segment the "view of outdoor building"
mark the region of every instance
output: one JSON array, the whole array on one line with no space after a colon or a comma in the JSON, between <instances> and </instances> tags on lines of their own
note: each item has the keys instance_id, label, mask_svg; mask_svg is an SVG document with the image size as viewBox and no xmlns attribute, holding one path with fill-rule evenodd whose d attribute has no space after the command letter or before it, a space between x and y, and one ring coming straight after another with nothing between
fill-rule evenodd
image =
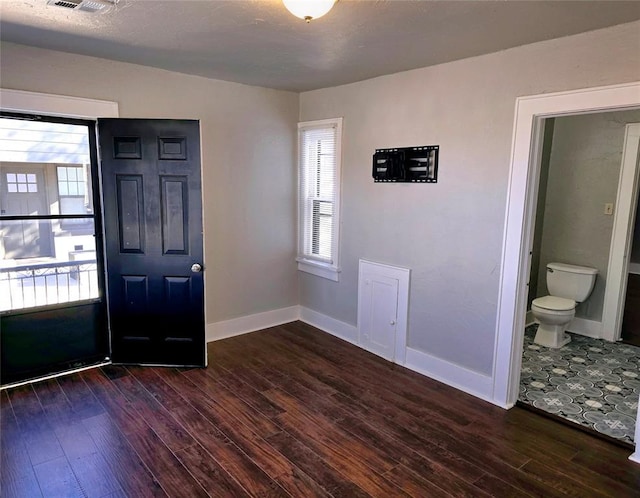
<instances>
[{"instance_id":1,"label":"view of outdoor building","mask_svg":"<svg viewBox=\"0 0 640 498\"><path fill-rule=\"evenodd\" d=\"M88 128L84 126L49 122L1 118L0 123L0 311L6 311L97 298L98 291Z\"/></svg>"}]
</instances>

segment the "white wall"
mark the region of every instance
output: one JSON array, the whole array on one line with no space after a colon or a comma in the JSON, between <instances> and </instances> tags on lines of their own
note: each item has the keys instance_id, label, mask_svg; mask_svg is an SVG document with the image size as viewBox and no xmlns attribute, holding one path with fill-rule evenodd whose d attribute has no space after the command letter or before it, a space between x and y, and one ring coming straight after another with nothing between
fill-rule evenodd
<instances>
[{"instance_id":1,"label":"white wall","mask_svg":"<svg viewBox=\"0 0 640 498\"><path fill-rule=\"evenodd\" d=\"M336 283L306 274L300 275L302 305L347 323L355 324L357 309L357 264L359 258L412 268L408 346L480 373L492 375L500 263L516 97L640 80L640 23L635 23L512 49L498 53L373 79L355 84L303 93L300 102L300 117L303 121L344 116L343 161L341 281ZM436 185L374 184L371 175L371 159L375 148L440 144L439 180Z\"/></svg>"},{"instance_id":2,"label":"white wall","mask_svg":"<svg viewBox=\"0 0 640 498\"><path fill-rule=\"evenodd\" d=\"M207 304L206 311L207 322L211 323L298 304L298 287L295 262L295 224L296 202L295 136L298 113L298 94L278 91L191 76L135 65L11 44L2 43L0 59L3 88L116 101L122 118L185 118L201 120Z\"/></svg>"}]
</instances>

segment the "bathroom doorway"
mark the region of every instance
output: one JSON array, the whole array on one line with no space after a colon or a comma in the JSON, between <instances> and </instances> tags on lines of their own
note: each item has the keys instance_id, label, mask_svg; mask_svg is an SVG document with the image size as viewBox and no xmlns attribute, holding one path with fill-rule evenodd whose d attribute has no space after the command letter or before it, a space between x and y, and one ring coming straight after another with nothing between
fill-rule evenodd
<instances>
[{"instance_id":1,"label":"bathroom doorway","mask_svg":"<svg viewBox=\"0 0 640 498\"><path fill-rule=\"evenodd\" d=\"M549 294L546 284L546 265L555 262L594 268L599 271L591 296L576 307L576 317L571 323L569 331L582 335L614 341L619 340L619 333L613 330L622 318L628 261L623 261L630 252L627 248L632 237L637 191L627 185L636 183L636 167L638 155L638 141L628 140L629 130L637 136L640 132L640 110L626 110L556 117L545 119L539 174L539 185L535 208L535 221L532 246L527 311L531 309L532 300ZM633 154L626 153L626 142L630 142ZM633 158L630 162L623 154Z\"/></svg>"},{"instance_id":2,"label":"bathroom doorway","mask_svg":"<svg viewBox=\"0 0 640 498\"><path fill-rule=\"evenodd\" d=\"M540 163L542 151L543 125L546 118L620 110L640 109L640 81L626 84L523 97L517 99L514 120L514 129L502 263L494 373L493 380L495 401L507 407L512 406L517 400L520 387L519 383L525 332L525 319L532 246ZM629 458L640 463L640 451ZM636 440L640 432L640 425L636 424Z\"/></svg>"},{"instance_id":3,"label":"bathroom doorway","mask_svg":"<svg viewBox=\"0 0 640 498\"><path fill-rule=\"evenodd\" d=\"M615 209L620 202L620 216L627 216L631 202L620 194L619 182L624 181L623 152L628 123L640 122L640 111L629 110L558 117L545 119L536 208L527 309L527 324L521 370L519 404L572 422L628 444L633 443L637 401L640 391L640 349L605 340L603 317L607 285L627 282L621 275L612 276L615 226ZM548 295L546 265L555 262L596 268L599 273L591 296L576 307L576 315L567 328L573 341L562 348L548 348L535 343L533 339L537 325L532 323L530 312L532 300ZM624 236L628 241L631 228L627 223ZM636 143L633 170L637 161ZM622 310L622 304L614 309Z\"/></svg>"}]
</instances>

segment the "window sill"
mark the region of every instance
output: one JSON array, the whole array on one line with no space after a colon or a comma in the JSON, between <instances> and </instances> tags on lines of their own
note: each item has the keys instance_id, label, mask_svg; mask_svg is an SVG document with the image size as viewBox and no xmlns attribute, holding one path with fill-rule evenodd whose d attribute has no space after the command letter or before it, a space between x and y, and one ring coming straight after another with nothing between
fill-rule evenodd
<instances>
[{"instance_id":1,"label":"window sill","mask_svg":"<svg viewBox=\"0 0 640 498\"><path fill-rule=\"evenodd\" d=\"M329 264L316 261L299 258L297 259L298 265L298 270L328 279L337 282L339 281L339 275L341 271L340 269Z\"/></svg>"}]
</instances>

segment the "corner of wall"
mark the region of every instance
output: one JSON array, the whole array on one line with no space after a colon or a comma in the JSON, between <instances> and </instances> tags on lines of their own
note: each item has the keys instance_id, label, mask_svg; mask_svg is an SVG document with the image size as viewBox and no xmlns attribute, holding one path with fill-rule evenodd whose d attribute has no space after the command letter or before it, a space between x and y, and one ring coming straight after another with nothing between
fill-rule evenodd
<instances>
[{"instance_id":1,"label":"corner of wall","mask_svg":"<svg viewBox=\"0 0 640 498\"><path fill-rule=\"evenodd\" d=\"M244 334L268 328L298 320L300 319L300 306L296 305L290 307L273 310L245 316L229 320L221 321L207 324L205 331L206 342L211 342Z\"/></svg>"}]
</instances>

